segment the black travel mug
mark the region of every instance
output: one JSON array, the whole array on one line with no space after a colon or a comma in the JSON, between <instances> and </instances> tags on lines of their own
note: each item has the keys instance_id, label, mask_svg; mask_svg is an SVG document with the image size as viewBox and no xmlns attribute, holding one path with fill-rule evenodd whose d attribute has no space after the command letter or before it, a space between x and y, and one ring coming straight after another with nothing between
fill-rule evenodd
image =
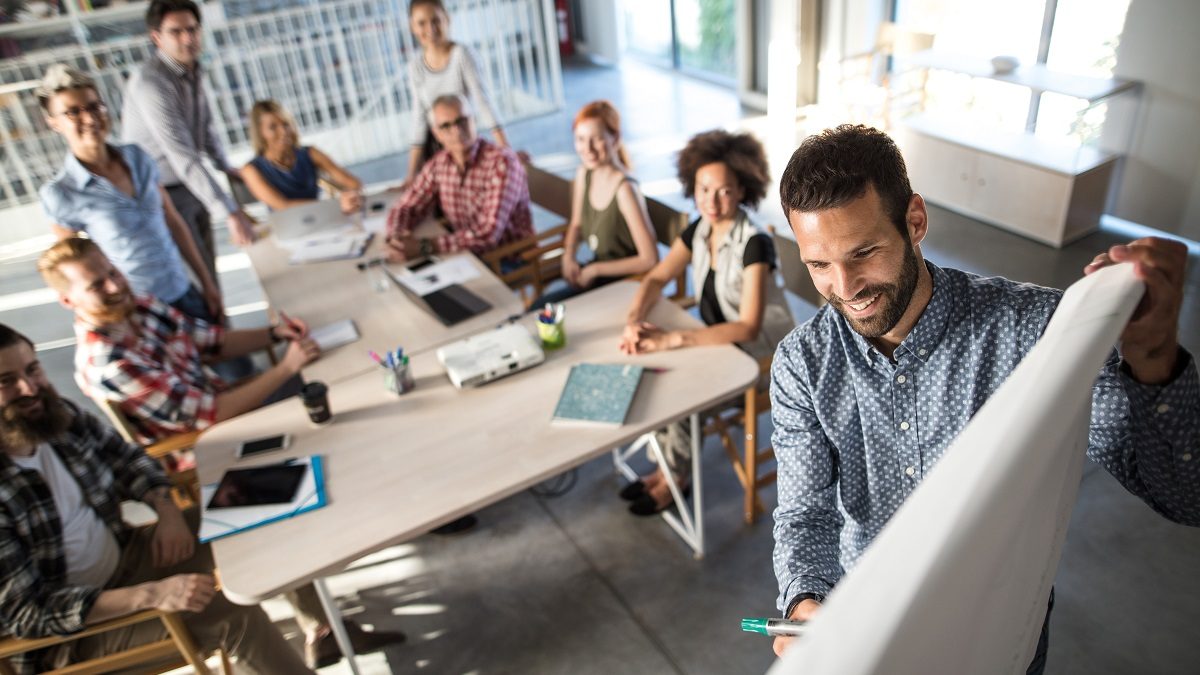
<instances>
[{"instance_id":1,"label":"black travel mug","mask_svg":"<svg viewBox=\"0 0 1200 675\"><path fill-rule=\"evenodd\" d=\"M305 384L301 391L301 397L307 413L311 421L315 424L322 425L331 421L332 416L328 401L327 387L323 382L313 381Z\"/></svg>"}]
</instances>

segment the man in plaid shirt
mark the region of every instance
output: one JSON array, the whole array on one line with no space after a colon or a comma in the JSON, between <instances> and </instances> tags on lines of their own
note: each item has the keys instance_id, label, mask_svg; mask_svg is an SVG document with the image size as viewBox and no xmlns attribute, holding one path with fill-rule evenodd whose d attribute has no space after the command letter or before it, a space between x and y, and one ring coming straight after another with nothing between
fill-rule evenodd
<instances>
[{"instance_id":1,"label":"man in plaid shirt","mask_svg":"<svg viewBox=\"0 0 1200 675\"><path fill-rule=\"evenodd\" d=\"M477 136L469 104L459 95L445 95L434 100L430 113L431 131L443 147L422 169L388 215L389 258L397 262L438 253L469 251L478 255L533 234L527 179L521 161L512 150L492 144ZM433 213L435 205L440 205L451 232L432 238L418 238L413 229Z\"/></svg>"},{"instance_id":2,"label":"man in plaid shirt","mask_svg":"<svg viewBox=\"0 0 1200 675\"><path fill-rule=\"evenodd\" d=\"M91 415L59 397L45 376L29 338L0 324L0 632L24 639L71 635L97 623L148 609L179 612L202 649L222 648L259 673L311 673L260 608L235 605L215 590L209 547L196 545L196 513L182 514L168 493L170 484L156 462ZM150 621L13 657L12 664L19 673L34 673L168 637L164 625ZM119 503L124 500L140 500L153 508L159 516L155 524L134 528L122 521Z\"/></svg>"},{"instance_id":3,"label":"man in plaid shirt","mask_svg":"<svg viewBox=\"0 0 1200 675\"><path fill-rule=\"evenodd\" d=\"M134 427L140 442L151 443L174 434L204 429L216 423L258 407L320 353L317 345L306 337L307 327L297 319L263 329L233 331L189 317L155 298L132 294L124 277L91 240L72 237L59 242L43 253L38 266L47 283L59 293L61 302L76 313L76 380L86 396L115 402ZM239 386L228 387L207 365L212 361L240 356L265 348L279 340L289 340L288 350L277 365Z\"/></svg>"}]
</instances>

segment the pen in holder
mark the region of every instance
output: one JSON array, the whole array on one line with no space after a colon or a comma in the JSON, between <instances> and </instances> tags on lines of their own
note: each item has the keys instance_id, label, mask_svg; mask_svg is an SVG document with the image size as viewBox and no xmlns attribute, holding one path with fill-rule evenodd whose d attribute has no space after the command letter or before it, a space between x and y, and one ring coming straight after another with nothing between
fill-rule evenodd
<instances>
[{"instance_id":1,"label":"pen in holder","mask_svg":"<svg viewBox=\"0 0 1200 675\"><path fill-rule=\"evenodd\" d=\"M390 365L386 366L384 382L387 389L398 395L402 395L411 391L416 387L411 372L407 356L392 360Z\"/></svg>"},{"instance_id":2,"label":"pen in holder","mask_svg":"<svg viewBox=\"0 0 1200 675\"><path fill-rule=\"evenodd\" d=\"M538 333L544 349L553 350L564 347L566 342L565 326L564 321L565 308L561 303L555 306L547 303L544 308L538 313L537 322Z\"/></svg>"}]
</instances>

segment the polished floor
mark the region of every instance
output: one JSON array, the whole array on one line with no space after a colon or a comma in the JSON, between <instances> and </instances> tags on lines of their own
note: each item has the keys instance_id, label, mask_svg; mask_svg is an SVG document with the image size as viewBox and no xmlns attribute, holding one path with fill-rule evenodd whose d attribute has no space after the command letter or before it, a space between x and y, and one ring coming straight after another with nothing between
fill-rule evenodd
<instances>
[{"instance_id":1,"label":"polished floor","mask_svg":"<svg viewBox=\"0 0 1200 675\"><path fill-rule=\"evenodd\" d=\"M367 625L406 631L408 643L359 659L364 672L475 674L502 673L644 673L713 674L765 672L773 660L768 640L739 632L740 617L773 614L776 591L770 560L772 545L769 517L747 527L740 518L740 490L720 448L711 441L703 453L708 555L698 562L660 520L632 518L614 495L621 485L605 458L580 467L574 487L560 498L523 493L481 511L479 528L457 537L426 536L368 557L329 581L347 616ZM1126 492L1101 468L1088 464L1058 576L1048 673L1093 674L1200 673L1200 531L1168 523ZM673 174L674 154L690 134L718 126L736 126L746 115L730 91L631 63L618 69L573 62L565 71L567 104L561 112L509 126L510 138L540 163L568 173L574 163L569 121L580 104L599 96L612 100L624 114L626 140L645 191L683 206ZM1095 253L1127 236L1108 229L1058 251L934 207L924 255L939 264L1058 287L1069 285ZM39 244L0 250L0 320L31 334L58 390L77 401L81 398L71 378L70 316L45 293L32 265ZM222 250L222 280L236 325L261 325L264 320L262 296L244 255L226 244ZM1182 342L1194 353L1200 350L1200 260L1193 254L1181 327ZM370 181L396 178L403 169L403 156L354 168ZM295 633L285 603L266 605L287 632ZM794 301L798 319L808 317L813 309ZM349 673L344 661L321 672Z\"/></svg>"}]
</instances>

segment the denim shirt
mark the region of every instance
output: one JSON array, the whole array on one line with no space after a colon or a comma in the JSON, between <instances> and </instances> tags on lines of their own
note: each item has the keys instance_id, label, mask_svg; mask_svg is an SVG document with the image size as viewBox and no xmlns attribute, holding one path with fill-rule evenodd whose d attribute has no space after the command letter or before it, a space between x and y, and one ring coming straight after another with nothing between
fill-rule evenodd
<instances>
[{"instance_id":1,"label":"denim shirt","mask_svg":"<svg viewBox=\"0 0 1200 675\"><path fill-rule=\"evenodd\" d=\"M157 167L151 156L135 144L110 147L120 153L130 173L134 189L132 197L118 190L111 182L88 171L72 153L67 153L63 167L39 192L44 212L51 221L70 229L87 233L128 280L135 292L154 296L168 303L174 302L188 291L190 283L179 248L166 224Z\"/></svg>"},{"instance_id":2,"label":"denim shirt","mask_svg":"<svg viewBox=\"0 0 1200 675\"><path fill-rule=\"evenodd\" d=\"M854 330L829 304L782 341L773 360L771 393L774 428L772 443L778 462L778 506L775 512L774 566L779 586L778 608L784 613L801 592L825 596L859 557L971 419L1037 342L1061 298L1061 291L942 268L927 262L933 284L932 298L916 324L889 360ZM1139 384L1121 369L1116 351L1109 357L1094 385L1087 455L1157 512L1176 522L1200 526L1200 455L1193 459L1200 442L1200 382L1192 355L1181 349L1181 375L1164 387Z\"/></svg>"}]
</instances>

